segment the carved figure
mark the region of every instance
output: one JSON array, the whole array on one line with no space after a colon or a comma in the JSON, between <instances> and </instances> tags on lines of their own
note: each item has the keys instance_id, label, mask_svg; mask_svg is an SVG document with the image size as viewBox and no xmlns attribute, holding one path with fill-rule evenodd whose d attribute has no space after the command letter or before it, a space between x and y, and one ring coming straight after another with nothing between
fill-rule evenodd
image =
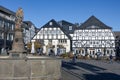
<instances>
[{"instance_id":1,"label":"carved figure","mask_svg":"<svg viewBox=\"0 0 120 80\"><path fill-rule=\"evenodd\" d=\"M16 18L15 22L16 26L15 29L20 29L21 27L21 26L23 19L23 12L22 8L19 8L17 12L16 13Z\"/></svg>"}]
</instances>

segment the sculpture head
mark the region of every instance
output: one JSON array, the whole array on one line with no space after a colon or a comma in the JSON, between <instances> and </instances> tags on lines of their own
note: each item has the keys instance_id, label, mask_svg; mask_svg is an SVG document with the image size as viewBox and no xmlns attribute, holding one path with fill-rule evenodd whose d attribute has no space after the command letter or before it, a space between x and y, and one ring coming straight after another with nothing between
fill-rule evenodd
<instances>
[{"instance_id":1,"label":"sculpture head","mask_svg":"<svg viewBox=\"0 0 120 80\"><path fill-rule=\"evenodd\" d=\"M16 13L16 17L15 24L16 24L15 29L17 30L21 30L21 26L23 21L23 12L22 8L19 8Z\"/></svg>"},{"instance_id":2,"label":"sculpture head","mask_svg":"<svg viewBox=\"0 0 120 80\"><path fill-rule=\"evenodd\" d=\"M16 13L16 18L21 18L23 21L23 12L22 8L19 8L17 12Z\"/></svg>"}]
</instances>

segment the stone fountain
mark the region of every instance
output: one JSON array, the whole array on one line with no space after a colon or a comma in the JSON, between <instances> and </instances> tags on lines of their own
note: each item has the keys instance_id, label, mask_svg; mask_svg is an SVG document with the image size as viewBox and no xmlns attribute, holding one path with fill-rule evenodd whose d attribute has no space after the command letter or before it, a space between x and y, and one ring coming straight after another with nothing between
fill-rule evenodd
<instances>
[{"instance_id":1,"label":"stone fountain","mask_svg":"<svg viewBox=\"0 0 120 80\"><path fill-rule=\"evenodd\" d=\"M48 57L44 56L32 56L24 54L26 53L26 52L24 48L23 38L22 35L22 31L21 26L23 18L23 12L22 8L19 8L17 12L16 13L15 31L15 35L12 47L12 50L8 52L11 54L8 56L0 56L0 80L60 80L61 78L61 59L57 58Z\"/></svg>"}]
</instances>

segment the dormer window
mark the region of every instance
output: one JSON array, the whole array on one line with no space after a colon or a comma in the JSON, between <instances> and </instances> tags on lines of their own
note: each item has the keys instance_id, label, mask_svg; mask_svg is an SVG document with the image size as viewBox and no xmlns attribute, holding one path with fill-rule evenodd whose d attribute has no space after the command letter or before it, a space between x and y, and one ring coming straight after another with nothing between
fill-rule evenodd
<instances>
[{"instance_id":1,"label":"dormer window","mask_svg":"<svg viewBox=\"0 0 120 80\"><path fill-rule=\"evenodd\" d=\"M69 30L72 30L72 26L69 26Z\"/></svg>"},{"instance_id":2,"label":"dormer window","mask_svg":"<svg viewBox=\"0 0 120 80\"><path fill-rule=\"evenodd\" d=\"M86 28L91 29L96 29L94 28L98 29L100 27L93 25Z\"/></svg>"},{"instance_id":3,"label":"dormer window","mask_svg":"<svg viewBox=\"0 0 120 80\"><path fill-rule=\"evenodd\" d=\"M51 22L49 24L51 27L53 23Z\"/></svg>"},{"instance_id":4,"label":"dormer window","mask_svg":"<svg viewBox=\"0 0 120 80\"><path fill-rule=\"evenodd\" d=\"M95 28L94 24L93 26L92 24L91 28Z\"/></svg>"}]
</instances>

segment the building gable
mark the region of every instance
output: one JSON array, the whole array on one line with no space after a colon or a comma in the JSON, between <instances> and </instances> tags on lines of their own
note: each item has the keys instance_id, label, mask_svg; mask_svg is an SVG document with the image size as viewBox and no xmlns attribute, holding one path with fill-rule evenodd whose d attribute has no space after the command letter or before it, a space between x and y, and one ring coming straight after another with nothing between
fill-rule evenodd
<instances>
[{"instance_id":1,"label":"building gable","mask_svg":"<svg viewBox=\"0 0 120 80\"><path fill-rule=\"evenodd\" d=\"M82 24L81 25L79 28L82 29L112 29L112 28L106 25L94 16L92 16Z\"/></svg>"},{"instance_id":2,"label":"building gable","mask_svg":"<svg viewBox=\"0 0 120 80\"><path fill-rule=\"evenodd\" d=\"M60 28L60 26L56 21L52 19L53 20L51 20L46 24L42 27L41 27L40 31L36 34L36 37L35 35L33 39L70 39L70 36L67 34L66 33L62 28L61 26Z\"/></svg>"},{"instance_id":3,"label":"building gable","mask_svg":"<svg viewBox=\"0 0 120 80\"><path fill-rule=\"evenodd\" d=\"M44 28L50 28L51 26L51 28L55 27L53 28L60 27L60 25L53 19L51 20L43 26L41 27Z\"/></svg>"}]
</instances>

